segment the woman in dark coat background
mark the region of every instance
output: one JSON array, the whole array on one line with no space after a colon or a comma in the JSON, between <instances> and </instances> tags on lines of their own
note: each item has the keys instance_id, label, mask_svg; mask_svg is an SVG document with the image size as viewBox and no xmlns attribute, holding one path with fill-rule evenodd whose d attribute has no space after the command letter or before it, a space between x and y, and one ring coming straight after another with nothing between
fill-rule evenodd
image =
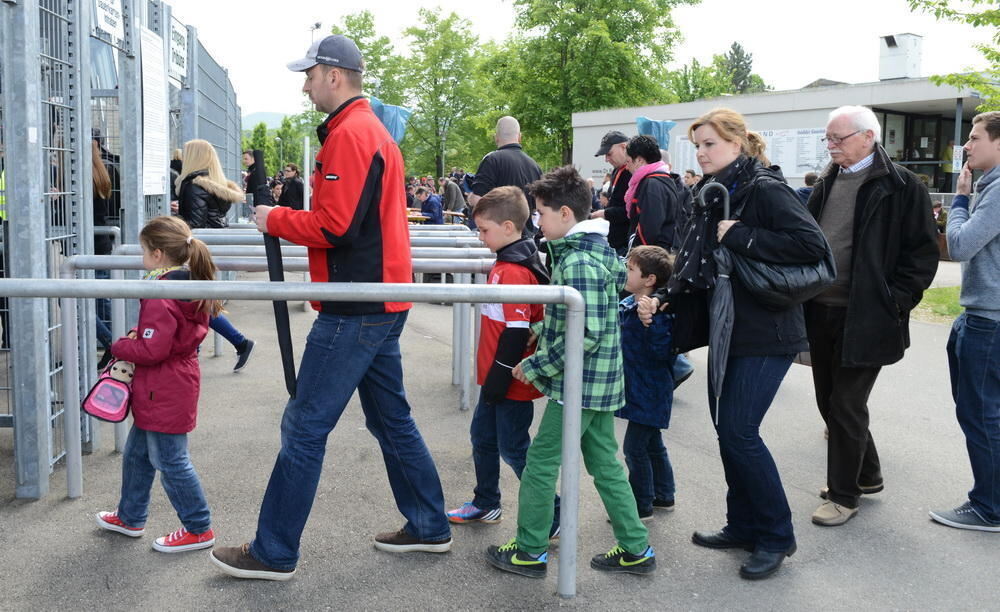
<instances>
[{"instance_id":1,"label":"woman in dark coat background","mask_svg":"<svg viewBox=\"0 0 1000 612\"><path fill-rule=\"evenodd\" d=\"M717 418L716 430L727 483L727 524L719 531L695 531L692 540L697 545L716 549L741 548L752 552L739 569L744 579L764 579L777 571L785 557L796 551L790 510L775 462L760 436L759 428L797 352L808 350L802 306L798 305L784 310L772 310L757 301L742 285L735 274L731 278L735 316L722 390L711 389L711 366L709 374L709 403L712 416ZM703 242L710 261L710 252L719 242L739 256L776 263L803 264L819 262L826 253L826 240L818 226L786 183L778 167L769 167L762 136L748 130L742 116L729 109L714 109L691 124L688 134L697 149L697 159L705 176L695 190L713 181L724 185L731 195L732 220L722 219L721 199L709 203L710 211ZM675 267L683 274L701 261L684 261L689 252L682 247ZM639 316L654 311L659 301L649 299Z\"/></svg>"},{"instance_id":2,"label":"woman in dark coat background","mask_svg":"<svg viewBox=\"0 0 1000 612\"><path fill-rule=\"evenodd\" d=\"M304 187L299 168L296 164L288 163L283 170L283 186L280 197L277 204L281 206L286 206L298 210L302 210L304 206Z\"/></svg>"}]
</instances>

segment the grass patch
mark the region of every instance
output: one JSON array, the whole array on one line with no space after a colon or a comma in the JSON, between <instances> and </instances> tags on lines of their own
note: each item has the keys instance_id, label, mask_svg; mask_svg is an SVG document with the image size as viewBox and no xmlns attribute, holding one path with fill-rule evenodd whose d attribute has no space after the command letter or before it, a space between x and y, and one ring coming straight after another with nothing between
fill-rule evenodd
<instances>
[{"instance_id":1,"label":"grass patch","mask_svg":"<svg viewBox=\"0 0 1000 612\"><path fill-rule=\"evenodd\" d=\"M964 310L959 304L960 287L942 287L929 289L924 292L922 300L914 310L913 313L916 319L927 322L942 323L950 323Z\"/></svg>"}]
</instances>

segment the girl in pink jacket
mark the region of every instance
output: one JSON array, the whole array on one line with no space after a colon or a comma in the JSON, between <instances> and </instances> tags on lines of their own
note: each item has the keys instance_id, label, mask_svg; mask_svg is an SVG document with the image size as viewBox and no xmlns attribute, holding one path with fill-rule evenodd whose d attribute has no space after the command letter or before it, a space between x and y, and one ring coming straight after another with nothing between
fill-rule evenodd
<instances>
[{"instance_id":1,"label":"girl in pink jacket","mask_svg":"<svg viewBox=\"0 0 1000 612\"><path fill-rule=\"evenodd\" d=\"M181 528L154 541L153 548L161 552L180 552L211 547L214 543L210 512L199 478L188 456L187 433L195 428L200 382L197 349L207 334L209 318L222 310L219 301L190 301L170 299L145 299L141 301L137 327L112 345L111 351L116 358L134 363L136 367L132 387L132 411L134 422L129 434L123 456L121 495L117 510L96 514L98 527L133 537L144 534L152 483L157 471L167 495L182 523ZM151 220L140 233L146 279L211 280L215 278L216 269L206 244L192 236L191 231L181 218L163 216Z\"/></svg>"}]
</instances>

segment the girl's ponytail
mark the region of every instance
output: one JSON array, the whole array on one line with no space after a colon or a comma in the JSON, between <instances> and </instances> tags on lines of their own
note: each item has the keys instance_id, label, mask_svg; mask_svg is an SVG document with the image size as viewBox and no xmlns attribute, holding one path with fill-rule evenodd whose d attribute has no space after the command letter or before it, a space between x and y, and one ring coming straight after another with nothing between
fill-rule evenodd
<instances>
[{"instance_id":1,"label":"girl's ponytail","mask_svg":"<svg viewBox=\"0 0 1000 612\"><path fill-rule=\"evenodd\" d=\"M217 269L207 245L190 234L186 239L188 251L188 265L191 280L215 280ZM218 316L222 311L222 302L218 300L202 300L200 308L211 315Z\"/></svg>"}]
</instances>

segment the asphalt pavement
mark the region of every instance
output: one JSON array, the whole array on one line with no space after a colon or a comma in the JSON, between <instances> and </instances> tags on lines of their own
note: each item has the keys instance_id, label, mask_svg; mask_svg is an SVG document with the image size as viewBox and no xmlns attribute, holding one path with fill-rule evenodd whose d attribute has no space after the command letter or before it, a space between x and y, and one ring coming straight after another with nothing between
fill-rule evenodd
<instances>
[{"instance_id":1,"label":"asphalt pavement","mask_svg":"<svg viewBox=\"0 0 1000 612\"><path fill-rule=\"evenodd\" d=\"M590 570L587 559L615 545L590 477L581 477L578 597L566 601L555 596L559 551L554 547L547 579L533 580L499 572L486 564L484 549L514 537L518 483L506 466L502 473L505 519L500 525L455 525L453 550L446 554L390 554L373 549L374 533L397 529L404 523L392 500L378 446L366 430L356 396L328 441L323 477L302 541L299 571L288 583L241 581L223 575L209 563L206 551L167 555L151 550L152 539L177 529L179 522L158 482L154 487L146 536L134 539L97 529L93 514L116 507L122 458L114 452L110 425L102 425L102 446L84 459L84 496L70 501L65 495L65 469L56 467L50 496L38 502L13 499L11 429L0 430L0 584L4 585L0 610L162 610L289 609L438 610L578 608L588 610L714 610L997 609L996 586L1000 577L1000 535L954 530L930 522L928 509L953 507L963 501L973 479L949 393L945 347L948 325L911 323L913 345L902 362L884 369L870 400L873 433L882 459L886 491L863 498L859 514L843 527L815 527L809 520L824 482L826 451L808 367L793 365L761 430L776 460L793 513L799 551L769 580L748 583L736 575L745 552L705 550L690 543L693 530L721 528L725 520L725 483L707 405L704 349L691 353L697 372L676 393L672 424L665 437L678 482L675 512L659 514L648 524L659 567L653 576L609 575ZM213 359L210 341L204 346L202 393L198 428L190 435L190 452L208 495L219 545L238 545L253 538L259 506L279 444L279 424L285 398L270 303L241 302L228 305L233 323L259 344L246 370L231 373L235 357L227 345L224 356ZM468 432L471 413L458 411L458 393L450 383L451 317L447 306L418 305L412 312L402 341L406 385L414 415L437 463L449 508L471 499L474 476ZM313 313L291 308L295 348L301 352Z\"/></svg>"}]
</instances>

